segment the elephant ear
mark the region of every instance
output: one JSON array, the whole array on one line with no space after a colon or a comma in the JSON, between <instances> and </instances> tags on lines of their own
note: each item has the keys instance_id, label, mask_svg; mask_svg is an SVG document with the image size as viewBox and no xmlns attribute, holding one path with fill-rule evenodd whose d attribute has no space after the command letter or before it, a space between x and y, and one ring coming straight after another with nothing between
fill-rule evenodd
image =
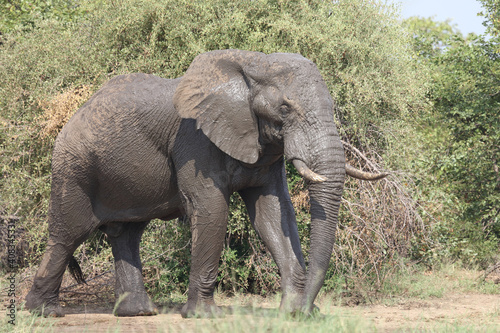
<instances>
[{"instance_id":1,"label":"elephant ear","mask_svg":"<svg viewBox=\"0 0 500 333\"><path fill-rule=\"evenodd\" d=\"M197 126L217 147L230 156L245 163L253 164L258 160L261 149L259 142L259 135L257 119L251 108L251 85L252 79L249 75L247 69L255 68L255 64L264 54L256 52L229 50L223 51L214 51L202 54L196 57L182 78L174 94L174 106L182 118L196 119Z\"/></svg>"}]
</instances>

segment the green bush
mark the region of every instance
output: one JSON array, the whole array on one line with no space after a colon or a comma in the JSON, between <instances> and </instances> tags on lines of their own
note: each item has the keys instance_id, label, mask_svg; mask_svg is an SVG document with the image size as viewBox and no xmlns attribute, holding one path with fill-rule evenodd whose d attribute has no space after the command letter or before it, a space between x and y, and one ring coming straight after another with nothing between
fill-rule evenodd
<instances>
[{"instance_id":1,"label":"green bush","mask_svg":"<svg viewBox=\"0 0 500 333\"><path fill-rule=\"evenodd\" d=\"M77 1L69 0L12 0L8 1L3 1L0 7L0 35L6 33L17 30L22 32L32 30L37 28L37 24L42 21L48 19L55 19L64 22L69 22L76 19L81 15L80 8Z\"/></svg>"},{"instance_id":2,"label":"green bush","mask_svg":"<svg viewBox=\"0 0 500 333\"><path fill-rule=\"evenodd\" d=\"M51 149L56 132L85 99L111 77L122 73L144 72L172 78L181 76L197 54L211 50L233 48L267 52L297 52L314 61L322 73L338 106L335 113L342 137L350 145L346 155L352 163L371 171L378 171L385 165L400 171L387 180L372 185L349 180L345 190L337 243L327 285L336 286L339 274L357 282L348 285L366 284L370 288L379 288L389 270L384 268L397 266L399 256L410 256L412 239L428 235L420 214L413 170L395 148L401 148L401 142L412 129L405 121L418 116L425 107L427 71L416 57L410 42L410 35L402 28L395 8L382 2L370 0L332 1L299 1L260 0L252 1L122 0L118 1L78 1L78 9L70 18L33 15L32 29L7 29L0 50L0 102L1 112L0 157L2 168L0 211L21 216L32 244L43 244L46 237L46 213L49 194ZM228 231L220 268L219 286L222 290L266 293L278 290L279 283L277 268L250 225L239 196L232 196ZM189 261L189 229L172 223L154 222L147 228L142 245L145 278L149 289L154 292L183 291L187 285ZM293 167L287 166L289 185L296 211L301 239L307 257L309 223L307 191ZM85 267L93 267L87 258L80 250L79 256ZM41 253L33 251L31 260L35 265Z\"/></svg>"},{"instance_id":3,"label":"green bush","mask_svg":"<svg viewBox=\"0 0 500 333\"><path fill-rule=\"evenodd\" d=\"M413 18L408 23L414 34L414 46L421 58L432 71L429 89L429 99L432 105L417 122L419 135L422 139L423 145L416 153L422 157L419 165L427 175L421 178L420 188L425 188L425 195L435 201L439 222L433 224L433 241L420 248L415 257L429 264L443 259L457 261L469 266L477 266L485 268L498 258L500 222L499 214L500 200L498 162L500 158L500 124L498 114L500 84L497 79L499 71L498 37L489 37L470 35L464 38L460 32L446 23L435 22L430 19ZM493 1L483 1L490 4L490 10L494 10ZM491 20L496 16L490 13Z\"/></svg>"}]
</instances>

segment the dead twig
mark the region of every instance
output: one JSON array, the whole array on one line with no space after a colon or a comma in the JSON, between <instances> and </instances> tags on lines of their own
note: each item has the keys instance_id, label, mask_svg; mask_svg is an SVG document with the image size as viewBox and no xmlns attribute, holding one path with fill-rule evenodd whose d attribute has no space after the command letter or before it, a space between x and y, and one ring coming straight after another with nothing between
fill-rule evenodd
<instances>
[{"instance_id":1,"label":"dead twig","mask_svg":"<svg viewBox=\"0 0 500 333\"><path fill-rule=\"evenodd\" d=\"M500 261L498 262L487 269L486 269L484 274L480 277L479 278L480 282L484 282L489 275L495 271L495 270L500 269Z\"/></svg>"},{"instance_id":2,"label":"dead twig","mask_svg":"<svg viewBox=\"0 0 500 333\"><path fill-rule=\"evenodd\" d=\"M378 169L373 162L368 159L368 157L355 147L352 145L342 140L341 141L345 148L346 147L351 151L363 159L370 168L374 171L379 171L379 167Z\"/></svg>"}]
</instances>

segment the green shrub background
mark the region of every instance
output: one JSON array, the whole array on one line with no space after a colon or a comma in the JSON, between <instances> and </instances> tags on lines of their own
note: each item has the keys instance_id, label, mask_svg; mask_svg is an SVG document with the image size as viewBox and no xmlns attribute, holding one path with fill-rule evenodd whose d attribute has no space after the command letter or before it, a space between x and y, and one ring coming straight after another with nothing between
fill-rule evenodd
<instances>
[{"instance_id":1,"label":"green shrub background","mask_svg":"<svg viewBox=\"0 0 500 333\"><path fill-rule=\"evenodd\" d=\"M302 1L257 0L253 1L203 0L29 1L19 0L3 3L0 42L0 214L20 216L19 227L25 231L21 240L29 243L29 250L21 254L29 260L28 268L23 268L29 282L42 255L47 237L46 216L50 191L50 166L52 145L59 130L74 112L105 82L116 75L134 72L150 73L169 78L181 77L196 55L210 50L231 48L265 52L293 52L302 54L316 63L338 105L335 116L351 164L369 171L392 170L392 175L376 184L347 179L342 205L338 235L324 290L368 296L380 290L385 280L397 271L405 270L413 262L431 267L444 259L486 267L496 259L500 234L498 211L498 121L489 120L498 104L498 94L488 99L484 90L462 100L452 96L458 55L465 56L473 44L483 69L499 74L493 62L498 56L498 48L482 54L494 41L465 38L456 31L418 19L411 24L402 24L396 7L376 0ZM235 194L231 199L229 225L219 271L218 288L226 292L251 292L265 294L279 291L279 273L269 254L250 225L242 200ZM152 221L143 238L141 254L143 259L145 280L151 294L160 298L175 292L183 293L188 285L190 237L186 221ZM97 232L76 252L87 278L112 270L112 255L103 235ZM307 257L310 218L308 212L307 190L294 168L287 165L289 188L295 206L301 240ZM474 110L478 96L484 99L477 118L493 127L477 140L469 143L469 135L454 131L447 121L456 117L455 127L460 129L460 110ZM459 153L472 145L478 153L469 163L483 166L474 184L490 182L489 189L477 189L474 206L460 194L469 186L468 171L455 162ZM445 41L456 54L443 52L435 43ZM499 82L481 82L494 95ZM445 35L433 32L453 31ZM494 157L486 163L486 154ZM459 105L451 112L449 105ZM454 142L452 151L447 142Z\"/></svg>"}]
</instances>

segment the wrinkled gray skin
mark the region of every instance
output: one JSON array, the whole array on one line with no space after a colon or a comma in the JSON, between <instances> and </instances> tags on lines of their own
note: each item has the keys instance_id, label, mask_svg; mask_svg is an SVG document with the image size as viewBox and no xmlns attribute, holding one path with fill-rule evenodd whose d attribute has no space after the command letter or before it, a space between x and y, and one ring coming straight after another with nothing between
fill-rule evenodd
<instances>
[{"instance_id":1,"label":"wrinkled gray skin","mask_svg":"<svg viewBox=\"0 0 500 333\"><path fill-rule=\"evenodd\" d=\"M52 186L49 213L49 241L32 288L26 300L27 308L42 315L63 316L58 297L62 276L74 251L96 228L106 233L111 244L116 266L116 298L123 298L114 312L119 316L150 315L158 312L145 291L139 254L139 244L143 230L152 218L168 220L186 215L190 219L192 235L192 260L187 304L182 309L182 316L217 314L219 310L214 303L213 294L227 222L229 197L234 192L239 192L248 209L252 223L276 262L282 278L282 296L281 307L284 311L310 313L314 307L313 302L323 283L332 252L345 173L344 151L333 120L333 101L317 68L312 62L297 54L270 54L233 50L209 52L198 56L182 78L166 79L144 74L121 75L110 80L73 116L58 136L53 153ZM300 245L294 212L286 184L283 155L295 164L301 174L308 180L312 215L309 260L307 272Z\"/></svg>"}]
</instances>

